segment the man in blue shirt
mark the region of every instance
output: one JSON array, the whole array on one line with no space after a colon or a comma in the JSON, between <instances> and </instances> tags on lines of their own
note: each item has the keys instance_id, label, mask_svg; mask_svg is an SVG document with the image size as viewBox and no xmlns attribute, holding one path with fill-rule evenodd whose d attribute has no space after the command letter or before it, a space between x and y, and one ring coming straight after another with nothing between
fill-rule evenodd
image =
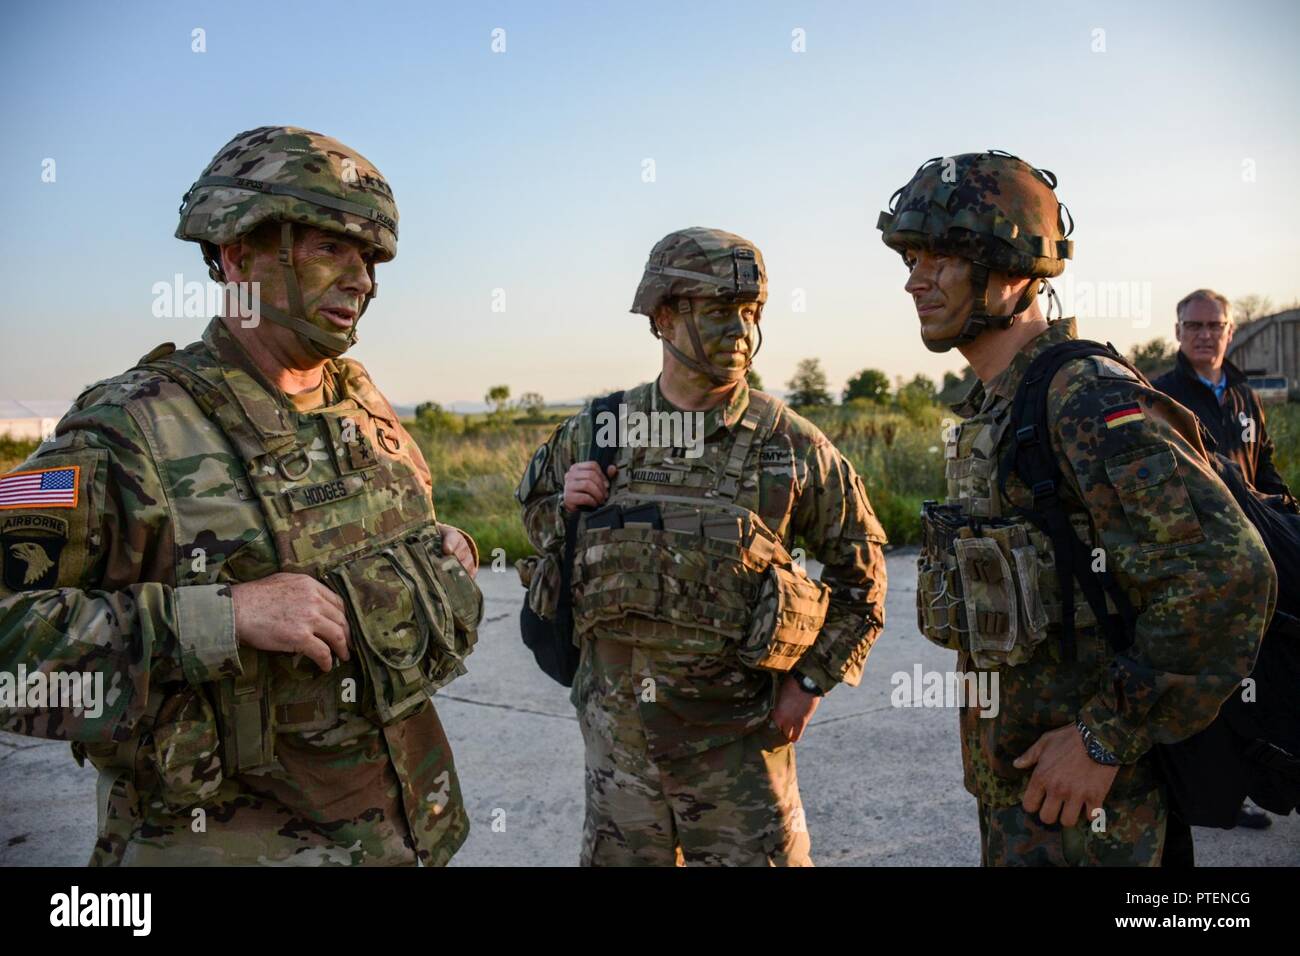
<instances>
[{"instance_id":1,"label":"man in blue shirt","mask_svg":"<svg viewBox=\"0 0 1300 956\"><path fill-rule=\"evenodd\" d=\"M1248 384L1244 373L1224 357L1235 330L1227 297L1210 289L1199 289L1185 296L1177 305L1176 338L1179 344L1175 368L1154 380L1152 384L1194 412L1215 440L1215 450L1239 465L1247 481L1266 494L1291 494L1273 462L1274 445L1266 430L1262 404ZM1180 834L1171 829L1167 837L1166 865L1191 865L1191 835L1184 825ZM1242 806L1237 825L1257 829L1268 827L1272 821L1264 811L1248 803Z\"/></svg>"},{"instance_id":2,"label":"man in blue shirt","mask_svg":"<svg viewBox=\"0 0 1300 956\"><path fill-rule=\"evenodd\" d=\"M1153 385L1193 411L1214 438L1217 452L1238 463L1247 481L1262 492L1269 494L1289 494L1289 489L1273 463L1274 445L1266 430L1263 407L1248 384L1244 373L1224 357L1235 330L1227 297L1210 289L1199 289L1184 297L1177 305L1176 337L1180 345L1175 368L1154 380Z\"/></svg>"}]
</instances>

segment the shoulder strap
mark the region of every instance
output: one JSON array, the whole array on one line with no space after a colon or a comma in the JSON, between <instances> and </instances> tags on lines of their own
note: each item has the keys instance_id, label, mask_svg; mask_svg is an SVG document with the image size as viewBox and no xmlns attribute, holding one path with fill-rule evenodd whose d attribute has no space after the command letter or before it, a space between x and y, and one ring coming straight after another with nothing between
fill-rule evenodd
<instances>
[{"instance_id":1,"label":"shoulder strap","mask_svg":"<svg viewBox=\"0 0 1300 956\"><path fill-rule=\"evenodd\" d=\"M617 416L618 412L618 406L624 401L625 391L617 391L605 397L593 400L591 407L590 414L592 421L592 435L586 459L597 462L603 472L613 463L617 449L615 445L605 446L600 446L597 441L598 430L595 424L597 418L601 412L609 412Z\"/></svg>"},{"instance_id":2,"label":"shoulder strap","mask_svg":"<svg viewBox=\"0 0 1300 956\"><path fill-rule=\"evenodd\" d=\"M1074 587L1076 579L1114 651L1122 651L1132 643L1136 614L1128 597L1109 570L1091 571L1091 553L1075 532L1060 497L1063 475L1052 449L1048 407L1048 391L1053 378L1065 363L1093 356L1102 356L1119 362L1133 371L1144 384L1148 380L1111 346L1085 340L1069 340L1050 347L1033 359L1014 397L1009 427L1014 438L999 461L998 485L1005 499L1007 480L1013 469L1032 494L1031 508L1014 508L1050 538L1055 553L1062 618L1062 652L1067 661L1075 659L1074 606ZM1118 620L1109 613L1105 597L1109 596L1119 613Z\"/></svg>"},{"instance_id":3,"label":"shoulder strap","mask_svg":"<svg viewBox=\"0 0 1300 956\"><path fill-rule=\"evenodd\" d=\"M560 586L556 612L557 623L562 633L572 634L572 572L575 556L580 511L564 514L565 528L562 561L560 567ZM624 391L617 391L605 397L593 400L589 411L592 425L592 434L588 450L587 459L598 463L603 473L614 460L618 445L601 446L597 440L598 430L595 423L599 413L607 411L615 414L625 395Z\"/></svg>"},{"instance_id":4,"label":"shoulder strap","mask_svg":"<svg viewBox=\"0 0 1300 956\"><path fill-rule=\"evenodd\" d=\"M738 433L733 441L728 458L714 485L714 495L721 500L732 502L738 494L745 464L755 441L765 442L773 430L782 404L778 398L751 389L749 405L737 425Z\"/></svg>"},{"instance_id":5,"label":"shoulder strap","mask_svg":"<svg viewBox=\"0 0 1300 956\"><path fill-rule=\"evenodd\" d=\"M272 434L261 428L247 415L243 406L215 381L203 372L187 352L177 351L137 366L163 375L184 389L228 437L246 462L266 453L276 454L296 444L296 437L291 429L278 434Z\"/></svg>"}]
</instances>

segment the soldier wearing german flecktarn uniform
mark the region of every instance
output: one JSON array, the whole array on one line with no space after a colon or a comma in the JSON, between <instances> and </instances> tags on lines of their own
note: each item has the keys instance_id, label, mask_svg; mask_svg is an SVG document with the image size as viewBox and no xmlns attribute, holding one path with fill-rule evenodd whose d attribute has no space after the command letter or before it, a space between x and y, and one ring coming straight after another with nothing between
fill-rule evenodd
<instances>
[{"instance_id":1,"label":"soldier wearing german flecktarn uniform","mask_svg":"<svg viewBox=\"0 0 1300 956\"><path fill-rule=\"evenodd\" d=\"M1081 541L1114 577L1136 611L1131 643L1122 654L1111 649L1083 592L1075 587L1073 645L1064 640L1054 549L1048 537L1022 515L1034 498L1014 472L1000 489L998 467L1009 446L1012 402L1034 357L1077 334L1072 318L1047 322L1035 297L1072 254L1052 174L1000 152L929 160L897 194L878 222L885 242L904 257L924 343L935 352L958 347L980 380L956 410L963 420L946 434L947 503L928 512L917 590L919 624L928 639L957 651L960 672L998 672L1000 696L995 717L963 706L960 725L966 788L978 799L982 859L986 865L1159 865L1169 807L1150 755L1153 745L1179 741L1206 727L1252 666L1276 597L1276 578L1260 537L1210 467L1193 415L1110 357L1086 356L1065 363L1049 384L1046 400L1051 450L1064 477L1055 493ZM937 521L944 506L961 522Z\"/></svg>"}]
</instances>

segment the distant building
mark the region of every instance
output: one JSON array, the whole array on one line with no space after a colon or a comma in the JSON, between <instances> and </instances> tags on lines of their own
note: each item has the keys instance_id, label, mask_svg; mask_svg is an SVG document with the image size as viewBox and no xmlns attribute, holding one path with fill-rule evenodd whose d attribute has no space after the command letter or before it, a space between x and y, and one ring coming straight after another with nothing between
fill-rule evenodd
<instances>
[{"instance_id":1,"label":"distant building","mask_svg":"<svg viewBox=\"0 0 1300 956\"><path fill-rule=\"evenodd\" d=\"M1258 374L1270 377L1285 377L1291 399L1300 399L1300 309L1293 309L1258 319L1238 329L1227 351L1227 358L1248 374Z\"/></svg>"},{"instance_id":2,"label":"distant building","mask_svg":"<svg viewBox=\"0 0 1300 956\"><path fill-rule=\"evenodd\" d=\"M41 400L21 401L0 399L0 436L6 435L17 440L39 440L52 433L58 422L71 406L72 402Z\"/></svg>"}]
</instances>

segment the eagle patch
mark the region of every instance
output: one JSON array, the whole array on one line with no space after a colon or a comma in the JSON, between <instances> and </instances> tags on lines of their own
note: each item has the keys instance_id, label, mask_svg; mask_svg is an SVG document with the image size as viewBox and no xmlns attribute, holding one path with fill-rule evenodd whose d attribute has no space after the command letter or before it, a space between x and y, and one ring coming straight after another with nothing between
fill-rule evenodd
<instances>
[{"instance_id":1,"label":"eagle patch","mask_svg":"<svg viewBox=\"0 0 1300 956\"><path fill-rule=\"evenodd\" d=\"M3 582L10 591L24 591L54 588L59 576L59 563L68 540L68 522L62 518L40 514L21 514L4 517L0 522L0 549L3 553Z\"/></svg>"}]
</instances>

